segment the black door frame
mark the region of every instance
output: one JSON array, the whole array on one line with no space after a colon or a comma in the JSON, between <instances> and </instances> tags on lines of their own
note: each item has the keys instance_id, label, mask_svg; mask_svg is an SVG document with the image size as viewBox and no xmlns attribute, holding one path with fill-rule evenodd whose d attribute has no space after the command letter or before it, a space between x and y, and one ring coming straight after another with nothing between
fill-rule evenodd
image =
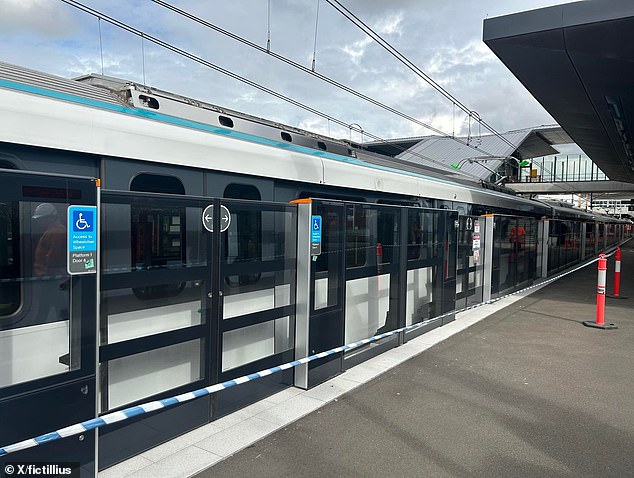
<instances>
[{"instance_id":1,"label":"black door frame","mask_svg":"<svg viewBox=\"0 0 634 478\"><path fill-rule=\"evenodd\" d=\"M273 224L267 223L260 217L256 233L261 236L252 238L256 250L254 258L247 253L242 261L238 260L229 263L224 251L228 248L228 232L221 229L221 214L213 213L212 254L212 288L209 292L211 313L212 363L211 377L212 383L220 383L276 366L294 360L294 343L295 335L292 334L293 343L288 349L223 371L223 342L225 333L260 324L288 316L294 325L296 308L295 297L296 277L294 272L290 291L289 304L282 306L254 312L224 320L224 302L233 288L225 279L231 276L260 276L252 284L241 287L236 285L236 294L242 294L241 290L254 291L262 290L261 277L268 274L282 274L286 271L296 269L297 233L297 207L288 204L254 200L226 198L215 198L208 203L214 206L213 211L220 211L223 206L230 212L232 218L231 222L240 221L240 213L287 213L295 214L290 237L284 226L284 238L292 242L292 257L258 257L265 244L270 248L273 244L262 237L272 231L278 232L277 218L273 217ZM215 393L212 399L212 421L283 389L293 385L294 371L290 369ZM237 230L236 244L243 238L245 231Z\"/></svg>"},{"instance_id":2,"label":"black door frame","mask_svg":"<svg viewBox=\"0 0 634 478\"><path fill-rule=\"evenodd\" d=\"M69 291L69 357L59 357L60 363L76 363L73 357L73 347L79 347L80 358L78 367L74 370L6 386L0 390L0 442L4 445L27 439L93 418L96 412L95 344L97 303L97 270L95 274L70 275L62 282ZM0 200L9 201L89 206L98 206L98 191L95 179L7 170L1 170L0 175ZM0 460L0 467L9 462L78 463L81 477L96 477L95 460L95 432L91 431L3 456ZM24 283L51 280L51 277L32 277L25 269L33 264L20 264L20 280ZM37 313L36 322L43 318ZM10 322L6 328L13 328ZM31 255L24 253L25 259Z\"/></svg>"}]
</instances>

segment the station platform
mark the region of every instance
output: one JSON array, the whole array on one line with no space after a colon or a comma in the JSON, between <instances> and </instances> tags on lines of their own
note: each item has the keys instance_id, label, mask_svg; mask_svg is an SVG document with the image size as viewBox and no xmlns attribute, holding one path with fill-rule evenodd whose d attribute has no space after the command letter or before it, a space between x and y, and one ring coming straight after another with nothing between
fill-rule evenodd
<instances>
[{"instance_id":1,"label":"station platform","mask_svg":"<svg viewBox=\"0 0 634 478\"><path fill-rule=\"evenodd\" d=\"M458 315L456 320L351 369L330 381L308 391L289 389L101 472L98 477L219 477L410 476L505 477L520 476L579 477L634 476L634 240L623 246L621 294L630 298L607 300L605 319L619 327L615 331L584 327L581 322L595 319L597 262L555 281ZM607 294L612 293L613 257L608 260Z\"/></svg>"}]
</instances>

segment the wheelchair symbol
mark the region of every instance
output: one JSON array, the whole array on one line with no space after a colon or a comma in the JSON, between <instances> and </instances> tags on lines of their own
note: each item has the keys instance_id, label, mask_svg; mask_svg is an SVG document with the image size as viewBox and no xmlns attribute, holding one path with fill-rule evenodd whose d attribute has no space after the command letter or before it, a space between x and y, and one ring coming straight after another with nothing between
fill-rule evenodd
<instances>
[{"instance_id":1,"label":"wheelchair symbol","mask_svg":"<svg viewBox=\"0 0 634 478\"><path fill-rule=\"evenodd\" d=\"M77 230L83 230L89 228L90 228L90 224L83 218L83 213L79 213L77 221L75 223Z\"/></svg>"}]
</instances>

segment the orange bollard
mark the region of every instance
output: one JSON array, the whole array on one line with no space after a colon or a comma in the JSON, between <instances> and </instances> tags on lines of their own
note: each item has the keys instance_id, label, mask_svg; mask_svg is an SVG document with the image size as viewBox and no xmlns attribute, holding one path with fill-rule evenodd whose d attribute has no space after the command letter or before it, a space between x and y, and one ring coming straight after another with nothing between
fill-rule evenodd
<instances>
[{"instance_id":1,"label":"orange bollard","mask_svg":"<svg viewBox=\"0 0 634 478\"><path fill-rule=\"evenodd\" d=\"M614 296L619 298L620 288L620 284L621 262L621 251L620 247L617 247L615 258L615 264L614 287Z\"/></svg>"},{"instance_id":2,"label":"orange bollard","mask_svg":"<svg viewBox=\"0 0 634 478\"><path fill-rule=\"evenodd\" d=\"M596 322L588 321L582 322L585 326L603 329L616 329L617 327L613 324L605 324L604 320L605 316L605 296L606 284L607 262L607 258L605 254L600 254L598 262L598 274L597 295Z\"/></svg>"},{"instance_id":3,"label":"orange bollard","mask_svg":"<svg viewBox=\"0 0 634 478\"><path fill-rule=\"evenodd\" d=\"M621 267L621 248L617 247L615 255L615 262L614 285L614 291L613 295L608 295L608 297L613 298L620 299L624 299L628 298L620 295L620 289Z\"/></svg>"}]
</instances>

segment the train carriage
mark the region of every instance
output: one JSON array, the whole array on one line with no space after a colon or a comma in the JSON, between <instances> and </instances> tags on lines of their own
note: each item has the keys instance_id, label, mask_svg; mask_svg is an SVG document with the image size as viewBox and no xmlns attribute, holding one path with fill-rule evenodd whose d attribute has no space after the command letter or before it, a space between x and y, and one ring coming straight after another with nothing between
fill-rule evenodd
<instances>
[{"instance_id":1,"label":"train carriage","mask_svg":"<svg viewBox=\"0 0 634 478\"><path fill-rule=\"evenodd\" d=\"M317 135L138 84L96 75L67 80L0 62L0 235L3 243L0 260L0 422L9 424L0 433L4 445L116 410L242 376L379 333L445 316L417 330L418 334L449 321L453 310L517 289L570 266L622 241L627 233L623 222L486 188L459 173L449 173L370 153L358 145ZM103 429L85 434L16 454L16 459L36 459L53 454L68 461L80 461L85 476L93 476L97 457L99 470L288 386L311 387L380 352L403 343L414 334L401 333L350 353L341 353L154 414L144 415ZM96 246L91 264L68 238L87 235L69 207L79 207L93 222ZM308 233L314 218L319 218L320 236L316 243ZM85 270L73 269L73 257Z\"/></svg>"}]
</instances>

